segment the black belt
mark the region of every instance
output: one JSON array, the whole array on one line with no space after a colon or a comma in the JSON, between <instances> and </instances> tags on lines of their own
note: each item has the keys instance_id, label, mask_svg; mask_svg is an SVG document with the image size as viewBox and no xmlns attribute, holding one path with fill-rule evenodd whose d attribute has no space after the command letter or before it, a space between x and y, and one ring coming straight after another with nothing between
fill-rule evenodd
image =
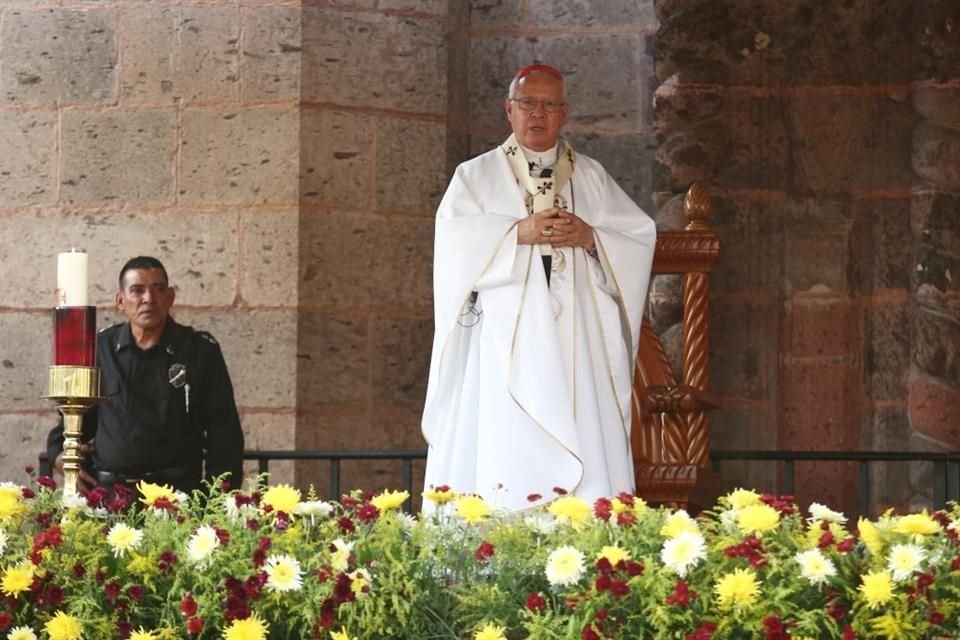
<instances>
[{"instance_id":1,"label":"black belt","mask_svg":"<svg viewBox=\"0 0 960 640\"><path fill-rule=\"evenodd\" d=\"M184 465L140 473L119 473L106 470L96 470L95 474L98 484L102 485L121 484L136 484L142 480L150 482L166 482L191 476L200 477L201 465Z\"/></svg>"}]
</instances>

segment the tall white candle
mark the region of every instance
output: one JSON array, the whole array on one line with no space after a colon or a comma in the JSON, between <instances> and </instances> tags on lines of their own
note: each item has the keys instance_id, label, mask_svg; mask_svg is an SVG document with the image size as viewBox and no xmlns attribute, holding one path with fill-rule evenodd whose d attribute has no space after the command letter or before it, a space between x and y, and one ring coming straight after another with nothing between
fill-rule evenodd
<instances>
[{"instance_id":1,"label":"tall white candle","mask_svg":"<svg viewBox=\"0 0 960 640\"><path fill-rule=\"evenodd\" d=\"M57 265L57 287L56 292L57 306L88 306L87 284L88 258L87 253L73 249L69 252L59 253Z\"/></svg>"}]
</instances>

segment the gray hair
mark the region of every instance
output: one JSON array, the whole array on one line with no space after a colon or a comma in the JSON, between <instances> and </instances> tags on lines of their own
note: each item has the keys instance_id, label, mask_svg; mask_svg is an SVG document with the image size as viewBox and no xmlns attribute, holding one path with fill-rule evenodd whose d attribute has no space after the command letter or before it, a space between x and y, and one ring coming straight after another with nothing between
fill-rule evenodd
<instances>
[{"instance_id":1,"label":"gray hair","mask_svg":"<svg viewBox=\"0 0 960 640\"><path fill-rule=\"evenodd\" d=\"M515 76L510 83L508 90L508 99L514 99L516 95L516 91L521 81L528 77L535 75L541 75L556 79L556 77L549 73L543 71L535 70L521 77ZM564 99L566 99L565 79L560 79Z\"/></svg>"}]
</instances>

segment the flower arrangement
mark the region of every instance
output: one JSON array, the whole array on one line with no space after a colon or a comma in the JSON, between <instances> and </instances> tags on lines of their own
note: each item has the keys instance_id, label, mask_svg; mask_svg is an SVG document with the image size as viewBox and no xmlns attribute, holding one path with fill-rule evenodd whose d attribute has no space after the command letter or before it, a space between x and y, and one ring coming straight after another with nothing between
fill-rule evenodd
<instances>
[{"instance_id":1,"label":"flower arrangement","mask_svg":"<svg viewBox=\"0 0 960 640\"><path fill-rule=\"evenodd\" d=\"M921 638L960 635L960 509L885 516L849 524L844 515L816 503L802 514L791 499L737 489L695 519L682 511L648 507L639 497L624 495L588 502L561 494L546 507L510 514L479 498L439 486L424 493L427 512L416 518L400 510L410 497L405 491L347 495L329 503L286 485L269 486L263 476L246 491L225 492L215 488L188 496L162 486L141 483L138 493L119 487L64 501L52 478L38 477L27 486L0 482L0 638L8 640L193 639L255 640L278 639L370 640L399 638L468 640L652 638L707 639Z\"/></svg>"}]
</instances>

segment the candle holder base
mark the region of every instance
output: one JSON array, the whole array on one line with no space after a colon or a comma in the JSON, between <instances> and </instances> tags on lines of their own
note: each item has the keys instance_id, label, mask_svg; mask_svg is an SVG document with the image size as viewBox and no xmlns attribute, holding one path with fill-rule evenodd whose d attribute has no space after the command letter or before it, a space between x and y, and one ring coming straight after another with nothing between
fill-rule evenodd
<instances>
[{"instance_id":1,"label":"candle holder base","mask_svg":"<svg viewBox=\"0 0 960 640\"><path fill-rule=\"evenodd\" d=\"M49 393L44 397L53 402L64 418L64 440L63 455L64 487L63 496L65 500L78 495L79 474L82 457L80 450L80 442L83 415L90 408L101 402L99 369L94 367L59 365L49 366Z\"/></svg>"}]
</instances>

